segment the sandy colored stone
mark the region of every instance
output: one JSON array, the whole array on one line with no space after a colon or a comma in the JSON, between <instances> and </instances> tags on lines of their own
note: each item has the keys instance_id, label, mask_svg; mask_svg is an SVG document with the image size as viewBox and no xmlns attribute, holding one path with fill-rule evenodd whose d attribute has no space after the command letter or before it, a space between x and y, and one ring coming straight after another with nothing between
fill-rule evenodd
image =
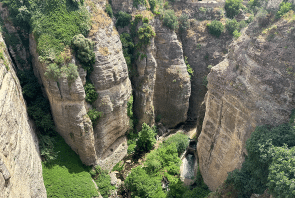
<instances>
[{"instance_id":1,"label":"sandy colored stone","mask_svg":"<svg viewBox=\"0 0 295 198\"><path fill-rule=\"evenodd\" d=\"M88 37L95 43L95 52L96 61L93 67L94 69L89 77L95 88L98 94L98 99L92 104L85 103L85 93L83 85L85 85L86 73L78 62L73 56L71 62L79 66L79 76L74 82L69 83L67 79L63 77L59 78L57 82L46 78L44 75L47 65L38 61L38 55L36 51L36 42L32 34L30 37L30 48L33 59L33 65L35 74L38 78L40 83L44 85L46 94L50 102L53 117L58 132L78 155L84 164L89 165L99 165L104 169L110 169L127 154L127 142L125 134L129 126L129 118L127 115L127 102L131 94L131 84L128 75L127 66L122 51L122 45L117 32L112 21L103 10L104 1L85 1L91 11L92 27ZM92 127L92 123L87 114L88 109L95 109L103 114L96 126Z\"/></svg>"},{"instance_id":2,"label":"sandy colored stone","mask_svg":"<svg viewBox=\"0 0 295 198\"><path fill-rule=\"evenodd\" d=\"M282 19L275 24L278 28L272 28L262 31L258 26L256 22L252 23L242 34L240 38L230 45L228 57L216 66L212 68L208 78L208 92L205 99L206 107L206 112L203 124L203 128L197 144L200 170L205 183L209 186L210 190L214 190L223 183L226 178L228 173L241 166L247 153L245 147L246 141L254 130L256 126L267 124L275 126L284 123L288 121L291 110L295 108L295 89L294 85L295 57L291 54L295 53L294 45L295 41L293 34L294 30L290 28L294 26L294 21L288 22L288 19L284 20Z\"/></svg>"},{"instance_id":3,"label":"sandy colored stone","mask_svg":"<svg viewBox=\"0 0 295 198\"><path fill-rule=\"evenodd\" d=\"M46 191L43 180L42 171L41 159L39 151L38 141L33 123L29 119L27 113L26 104L23 98L21 87L14 70L7 50L1 34L0 41L4 47L2 45L0 50L4 50L4 60L8 63L8 67L4 66L4 61L0 59L0 140L0 198L32 197L45 198L46 197Z\"/></svg>"}]
</instances>

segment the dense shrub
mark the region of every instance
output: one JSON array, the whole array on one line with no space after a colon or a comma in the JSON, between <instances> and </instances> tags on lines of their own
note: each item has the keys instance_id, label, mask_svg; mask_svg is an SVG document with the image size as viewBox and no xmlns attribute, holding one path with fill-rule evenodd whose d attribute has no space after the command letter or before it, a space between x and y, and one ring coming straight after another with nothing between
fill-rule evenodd
<instances>
[{"instance_id":1,"label":"dense shrub","mask_svg":"<svg viewBox=\"0 0 295 198\"><path fill-rule=\"evenodd\" d=\"M156 142L155 135L156 137L156 131L155 127L151 127L149 126L145 123L142 124L142 130L139 132L138 137L138 141L137 139L136 144L138 152L147 152L151 150Z\"/></svg>"},{"instance_id":2,"label":"dense shrub","mask_svg":"<svg viewBox=\"0 0 295 198\"><path fill-rule=\"evenodd\" d=\"M124 28L122 27L124 27L129 25L132 18L133 17L129 14L125 12L121 11L118 14L116 25L116 26Z\"/></svg>"},{"instance_id":3,"label":"dense shrub","mask_svg":"<svg viewBox=\"0 0 295 198\"><path fill-rule=\"evenodd\" d=\"M188 15L184 14L182 14L179 18L179 31L182 32L183 32L190 28L190 22L187 20L189 19Z\"/></svg>"},{"instance_id":4,"label":"dense shrub","mask_svg":"<svg viewBox=\"0 0 295 198\"><path fill-rule=\"evenodd\" d=\"M110 4L107 4L106 7L105 11L109 16L110 17L112 18L113 16L113 12L112 8Z\"/></svg>"},{"instance_id":5,"label":"dense shrub","mask_svg":"<svg viewBox=\"0 0 295 198\"><path fill-rule=\"evenodd\" d=\"M87 114L91 120L92 122L93 127L95 127L97 123L99 118L102 117L103 113L96 110L96 109L92 109L88 111Z\"/></svg>"},{"instance_id":6,"label":"dense shrub","mask_svg":"<svg viewBox=\"0 0 295 198\"><path fill-rule=\"evenodd\" d=\"M138 31L138 35L139 41L137 45L137 46L139 49L143 46L146 46L150 44L150 39L156 36L156 35L152 27L146 23L143 23L143 25L139 27Z\"/></svg>"},{"instance_id":7,"label":"dense shrub","mask_svg":"<svg viewBox=\"0 0 295 198\"><path fill-rule=\"evenodd\" d=\"M281 17L292 9L292 4L290 2L286 2L282 1L284 2L280 3L280 6L278 12L276 14L276 18L280 18Z\"/></svg>"},{"instance_id":8,"label":"dense shrub","mask_svg":"<svg viewBox=\"0 0 295 198\"><path fill-rule=\"evenodd\" d=\"M147 174L145 170L140 166L137 167L132 169L131 173L127 176L126 180L124 181L128 190L131 191L131 197L134 198L138 197L153 198L166 198L165 194L162 190L161 182L162 178L161 176L155 176L151 177L151 175Z\"/></svg>"},{"instance_id":9,"label":"dense shrub","mask_svg":"<svg viewBox=\"0 0 295 198\"><path fill-rule=\"evenodd\" d=\"M84 87L86 96L85 99L87 102L92 103L96 101L98 97L98 93L95 90L95 88L93 84L87 81Z\"/></svg>"},{"instance_id":10,"label":"dense shrub","mask_svg":"<svg viewBox=\"0 0 295 198\"><path fill-rule=\"evenodd\" d=\"M177 149L178 155L182 154L185 151L189 144L189 140L187 135L180 133L178 133L165 140L164 145L175 144Z\"/></svg>"},{"instance_id":11,"label":"dense shrub","mask_svg":"<svg viewBox=\"0 0 295 198\"><path fill-rule=\"evenodd\" d=\"M174 10L166 10L164 13L163 20L163 24L172 30L173 30L177 29L178 25L178 20L175 14Z\"/></svg>"},{"instance_id":12,"label":"dense shrub","mask_svg":"<svg viewBox=\"0 0 295 198\"><path fill-rule=\"evenodd\" d=\"M89 39L86 38L81 34L74 36L72 40L72 46L73 48L76 52L76 56L81 63L83 68L89 72L91 72L93 69L93 65L95 62L95 55L93 51L94 47L94 43Z\"/></svg>"},{"instance_id":13,"label":"dense shrub","mask_svg":"<svg viewBox=\"0 0 295 198\"><path fill-rule=\"evenodd\" d=\"M270 165L269 168L268 182L269 181L267 185L270 193L276 197L278 198L291 197L295 197L295 176L294 178L295 172L295 147L287 148L286 144L285 146L282 147L278 147L274 148L274 152L273 161Z\"/></svg>"},{"instance_id":14,"label":"dense shrub","mask_svg":"<svg viewBox=\"0 0 295 198\"><path fill-rule=\"evenodd\" d=\"M289 195L283 197L294 196L292 188L289 188L290 181L294 180L293 175L294 170L285 168L289 166L292 167L293 161L288 157L294 155L293 149L295 145L295 128L289 124L283 124L273 128L265 126L256 127L255 131L251 135L251 137L247 140L246 147L248 153L242 166L241 170L236 170L229 174L226 182L234 185L234 186L239 192L239 197L249 197L252 193L262 194L267 187L269 187L272 194L279 195L284 191L284 195Z\"/></svg>"},{"instance_id":15,"label":"dense shrub","mask_svg":"<svg viewBox=\"0 0 295 198\"><path fill-rule=\"evenodd\" d=\"M70 63L71 64L66 65L62 67L61 66L61 71L67 79L69 83L69 84L73 82L77 79L79 75L78 71L78 67L74 64Z\"/></svg>"},{"instance_id":16,"label":"dense shrub","mask_svg":"<svg viewBox=\"0 0 295 198\"><path fill-rule=\"evenodd\" d=\"M224 25L219 21L214 20L209 24L207 24L208 29L210 34L215 35L213 36L219 37L224 30Z\"/></svg>"},{"instance_id":17,"label":"dense shrub","mask_svg":"<svg viewBox=\"0 0 295 198\"><path fill-rule=\"evenodd\" d=\"M56 81L58 80L59 77L60 79L61 73L59 66L55 63L53 63L49 64L46 68L46 71L44 75L49 79Z\"/></svg>"},{"instance_id":18,"label":"dense shrub","mask_svg":"<svg viewBox=\"0 0 295 198\"><path fill-rule=\"evenodd\" d=\"M230 19L232 20L227 20L226 23L225 27L230 34L234 34L232 33L236 30L239 31L239 23L235 20L237 19Z\"/></svg>"},{"instance_id":19,"label":"dense shrub","mask_svg":"<svg viewBox=\"0 0 295 198\"><path fill-rule=\"evenodd\" d=\"M157 6L157 1L155 0L149 0L149 2L150 8L152 12L155 12L156 4Z\"/></svg>"},{"instance_id":20,"label":"dense shrub","mask_svg":"<svg viewBox=\"0 0 295 198\"><path fill-rule=\"evenodd\" d=\"M243 7L242 0L226 0L225 5L226 16L229 18L233 18L237 15L239 14L241 8Z\"/></svg>"}]
</instances>

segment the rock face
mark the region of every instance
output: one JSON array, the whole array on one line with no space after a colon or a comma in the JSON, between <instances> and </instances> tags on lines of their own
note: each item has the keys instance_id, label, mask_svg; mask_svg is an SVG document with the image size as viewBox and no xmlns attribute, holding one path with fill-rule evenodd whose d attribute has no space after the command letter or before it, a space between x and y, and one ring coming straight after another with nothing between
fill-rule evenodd
<instances>
[{"instance_id":1,"label":"rock face","mask_svg":"<svg viewBox=\"0 0 295 198\"><path fill-rule=\"evenodd\" d=\"M295 107L295 98L294 75L295 67L294 63L295 59L293 55L295 51L294 47L295 41L294 21L288 19L292 17L287 17L270 26L264 31L258 26L256 22L252 23L239 39L230 46L229 53L226 59L211 69L208 79L208 92L206 98L206 113L201 134L199 137L197 146L199 159L200 170L205 182L211 190L215 190L226 178L228 172L232 171L236 168L240 168L246 154L245 143L257 125L261 125L265 124L276 125L281 124L288 121L291 110Z\"/></svg>"},{"instance_id":2,"label":"rock face","mask_svg":"<svg viewBox=\"0 0 295 198\"><path fill-rule=\"evenodd\" d=\"M161 25L160 21L156 21L155 28L156 32L155 43L156 49L157 49L155 58L158 66L157 65L156 79L154 91L154 100L155 114L156 118L159 118L161 122L165 127L170 128L174 127L178 124L186 121L187 117L187 113L189 104L189 99L191 92L191 87L190 78L184 60L182 46L181 42L177 39L177 35L172 31L165 27Z\"/></svg>"},{"instance_id":3,"label":"rock face","mask_svg":"<svg viewBox=\"0 0 295 198\"><path fill-rule=\"evenodd\" d=\"M206 83L206 78L210 71L210 65L212 66L217 64L222 61L227 53L227 48L229 44L232 40L232 37L228 34L223 34L218 38L211 35L207 30L206 25L209 21L205 21L199 22L191 19L191 28L183 34L182 39L183 47L184 51L184 55L188 57L187 60L190 65L194 71L192 78L192 88L190 100L190 104L188 114L188 120L193 121L198 121L198 131L200 134L202 125L201 123L204 117L205 112L202 106L206 92L207 92Z\"/></svg>"},{"instance_id":4,"label":"rock face","mask_svg":"<svg viewBox=\"0 0 295 198\"><path fill-rule=\"evenodd\" d=\"M22 95L22 90L16 75L1 34L0 38L1 48L0 50L3 56L0 61L0 124L0 198L31 197L47 197L42 175L42 170L41 159L39 151L38 140L36 136L34 127L27 114L26 105Z\"/></svg>"},{"instance_id":5,"label":"rock face","mask_svg":"<svg viewBox=\"0 0 295 198\"><path fill-rule=\"evenodd\" d=\"M138 76L133 78L134 90L134 113L139 122L138 126L140 127L143 122L153 125L155 121L160 122L167 128L172 128L185 121L187 117L191 87L190 78L187 71L187 68L184 62L183 52L181 43L179 42L175 33L167 28L162 26L161 22L157 19L155 19L153 24L156 34L155 38L151 40L151 43L144 52L148 57L137 60L136 68Z\"/></svg>"},{"instance_id":6,"label":"rock face","mask_svg":"<svg viewBox=\"0 0 295 198\"><path fill-rule=\"evenodd\" d=\"M128 128L129 120L127 113L127 102L131 94L131 84L128 75L127 66L122 51L122 44L110 18L105 13L102 8L103 4L96 4L90 0L85 2L91 9L93 25L88 37L95 42L95 47L94 52L97 60L93 66L94 70L89 77L94 86L99 98L91 105L85 102L85 92L83 86L83 80L85 84L85 71L80 67L80 75L73 83L69 84L66 78L60 77L57 82L47 79L44 75L47 65L39 62L36 50L36 43L32 35L30 41L30 47L33 58L33 64L35 73L45 88L46 93L51 105L52 112L57 130L65 140L80 157L83 163L87 165L99 164L103 169L110 169L119 161L124 157L127 152L127 142L125 134ZM92 127L92 123L87 114L88 108L94 108L103 113L96 126ZM73 57L72 62L79 65Z\"/></svg>"}]
</instances>

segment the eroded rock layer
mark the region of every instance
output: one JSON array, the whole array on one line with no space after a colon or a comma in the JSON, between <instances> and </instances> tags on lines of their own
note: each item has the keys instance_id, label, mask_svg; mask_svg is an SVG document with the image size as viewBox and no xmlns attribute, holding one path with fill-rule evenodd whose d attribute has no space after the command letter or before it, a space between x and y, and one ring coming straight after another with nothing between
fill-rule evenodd
<instances>
[{"instance_id":1,"label":"eroded rock layer","mask_svg":"<svg viewBox=\"0 0 295 198\"><path fill-rule=\"evenodd\" d=\"M2 55L0 62L0 142L0 197L6 198L27 197L47 197L42 175L42 170L41 159L39 151L38 141L33 123L29 119L26 108L26 104L23 98L20 84L16 75L1 34L0 39L1 48L0 52Z\"/></svg>"},{"instance_id":2,"label":"eroded rock layer","mask_svg":"<svg viewBox=\"0 0 295 198\"><path fill-rule=\"evenodd\" d=\"M256 22L252 23L237 41L230 46L229 53L226 59L211 69L208 79L208 92L206 96L206 113L201 134L199 138L197 147L198 151L200 170L205 182L211 190L215 190L226 178L228 172L232 171L236 168L240 168L246 154L245 143L257 125L261 125L265 124L276 125L281 124L288 121L291 110L295 108L294 68L295 54L295 32L293 28L295 22L286 17L272 25L270 25L263 31Z\"/></svg>"},{"instance_id":3,"label":"eroded rock layer","mask_svg":"<svg viewBox=\"0 0 295 198\"><path fill-rule=\"evenodd\" d=\"M131 84L128 75L127 66L122 51L122 45L118 34L114 26L112 21L103 10L105 1L86 1L91 13L92 27L89 34L89 38L95 43L94 51L96 60L89 78L94 85L95 89L98 94L98 99L92 104L88 104L85 100L85 95L84 86L86 73L73 56L72 62L79 66L79 76L74 82L69 83L67 78L62 77L55 81L49 79L44 76L47 65L39 61L37 52L35 39L31 35L30 42L30 47L33 58L33 64L35 73L45 88L46 93L51 105L52 113L57 130L71 147L80 157L83 163L87 165L99 164L105 169L110 169L126 155L127 151L127 142L125 134L129 126L129 118L127 115L127 102L131 94ZM87 114L87 111L93 108L102 113L96 125L92 127L92 123Z\"/></svg>"}]
</instances>

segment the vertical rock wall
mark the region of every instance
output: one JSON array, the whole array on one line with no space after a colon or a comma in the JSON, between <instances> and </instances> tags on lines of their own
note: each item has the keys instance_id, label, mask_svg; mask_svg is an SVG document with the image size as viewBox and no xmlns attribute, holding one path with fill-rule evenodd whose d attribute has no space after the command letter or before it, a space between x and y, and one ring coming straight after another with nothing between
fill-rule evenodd
<instances>
[{"instance_id":1,"label":"vertical rock wall","mask_svg":"<svg viewBox=\"0 0 295 198\"><path fill-rule=\"evenodd\" d=\"M183 54L182 45L178 39L176 33L165 27L163 27L160 21L156 20L155 26L156 38L155 36L156 56L155 58L157 63L156 79L154 91L154 102L155 114L156 118L160 118L160 122L164 124L167 128L171 128L176 126L180 123L185 122L187 118L187 114L189 103L189 99L191 92L191 86L190 79L189 75L187 71L187 67L184 62L184 58Z\"/></svg>"},{"instance_id":2,"label":"vertical rock wall","mask_svg":"<svg viewBox=\"0 0 295 198\"><path fill-rule=\"evenodd\" d=\"M26 105L22 95L22 89L15 73L7 50L1 34L0 40L1 46L0 52L4 54L0 61L0 141L0 198L33 197L47 197L42 175L42 170L41 159L39 151L38 140L36 136L34 127L27 114Z\"/></svg>"},{"instance_id":3,"label":"vertical rock wall","mask_svg":"<svg viewBox=\"0 0 295 198\"><path fill-rule=\"evenodd\" d=\"M276 125L288 122L291 110L295 108L295 90L294 83L295 79L294 75L295 67L294 63L295 41L294 21L285 18L270 26L263 31L256 22L252 23L239 39L230 46L229 53L226 59L211 69L208 79L208 92L206 98L206 113L201 134L199 137L197 146L199 159L199 167L205 182L211 190L215 190L226 178L228 172L232 171L236 168L240 168L246 154L245 143L257 125L261 125L265 124Z\"/></svg>"},{"instance_id":4,"label":"vertical rock wall","mask_svg":"<svg viewBox=\"0 0 295 198\"><path fill-rule=\"evenodd\" d=\"M89 77L95 88L99 98L92 105L85 103L85 93L83 85L85 82L85 71L79 66L80 75L73 83L69 84L66 78L62 77L55 81L47 79L44 75L47 65L38 61L38 55L36 51L36 42L32 35L30 38L30 48L33 59L34 72L44 86L46 93L51 105L52 112L57 130L65 140L80 157L83 163L87 165L99 164L105 169L110 169L126 155L127 151L127 142L125 134L129 126L129 118L127 115L127 102L131 94L131 84L128 75L127 66L122 51L122 45L120 41L119 36L111 20L103 10L104 1L85 1L91 13L92 27L89 34L89 38L96 44L94 50L96 61L93 67L94 69ZM92 123L87 114L88 108L94 108L98 111L103 113L96 126L92 127ZM73 57L71 62L80 65Z\"/></svg>"}]
</instances>

